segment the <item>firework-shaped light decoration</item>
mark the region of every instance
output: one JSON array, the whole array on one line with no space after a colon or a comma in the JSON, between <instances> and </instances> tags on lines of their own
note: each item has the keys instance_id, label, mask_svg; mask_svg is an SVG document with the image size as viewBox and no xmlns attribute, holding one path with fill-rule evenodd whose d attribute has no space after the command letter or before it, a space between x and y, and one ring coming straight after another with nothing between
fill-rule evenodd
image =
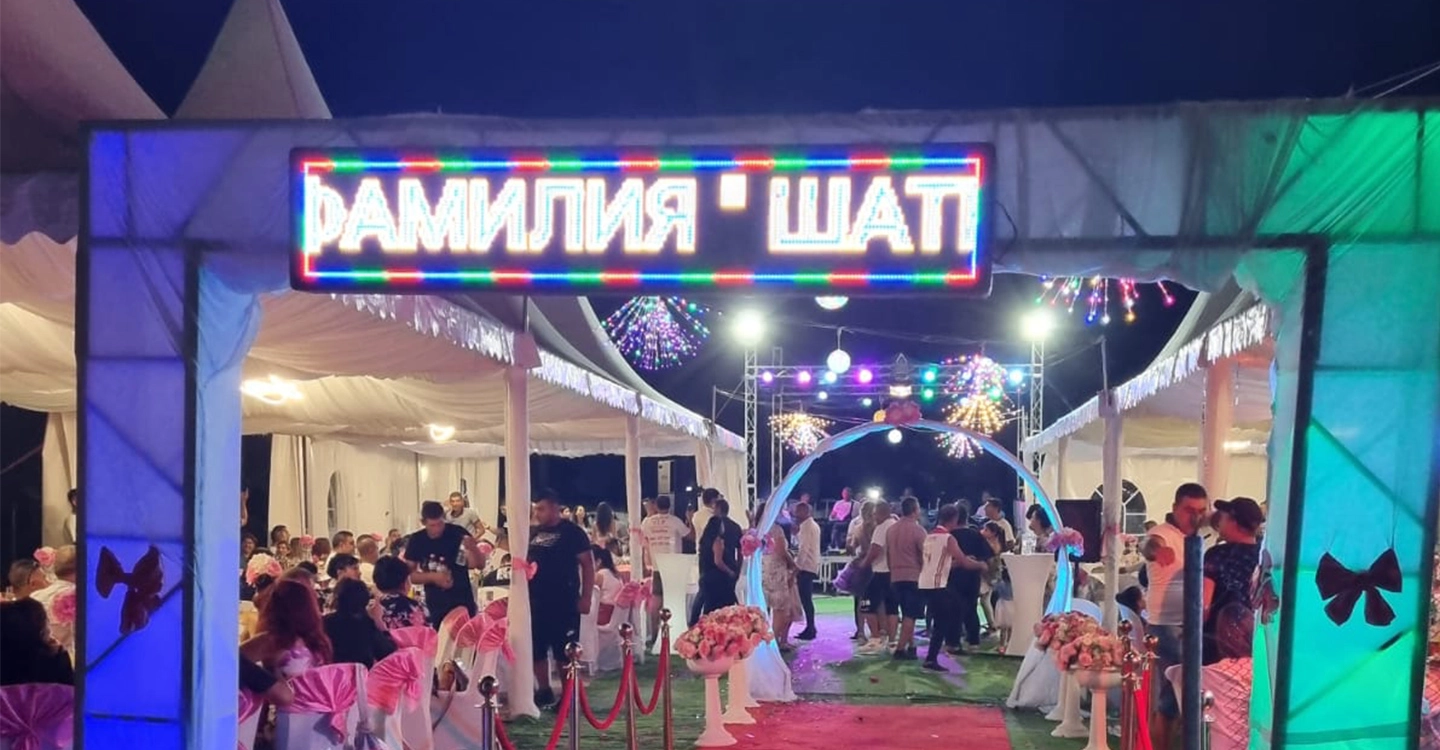
<instances>
[{"instance_id":1,"label":"firework-shaped light decoration","mask_svg":"<svg viewBox=\"0 0 1440 750\"><path fill-rule=\"evenodd\" d=\"M659 370L678 366L697 354L710 332L702 321L709 311L706 307L679 297L643 296L630 299L603 322L604 329L626 358L634 365L645 370Z\"/></svg>"},{"instance_id":2,"label":"firework-shaped light decoration","mask_svg":"<svg viewBox=\"0 0 1440 750\"><path fill-rule=\"evenodd\" d=\"M1041 278L1042 289L1036 300L1036 304L1049 304L1073 314L1077 308L1085 310L1085 323L1106 325L1111 322L1112 303L1117 303L1127 324L1137 320L1136 306L1141 298L1137 283L1134 279L1111 279L1100 276L1088 277ZM1165 306L1174 305L1175 298L1161 280L1155 284Z\"/></svg>"},{"instance_id":3,"label":"firework-shaped light decoration","mask_svg":"<svg viewBox=\"0 0 1440 750\"><path fill-rule=\"evenodd\" d=\"M788 449L799 456L808 455L814 451L821 441L829 437L828 430L832 425L831 421L802 412L790 412L775 415L770 418L770 425Z\"/></svg>"},{"instance_id":4,"label":"firework-shaped light decoration","mask_svg":"<svg viewBox=\"0 0 1440 750\"><path fill-rule=\"evenodd\" d=\"M944 393L954 399L947 406L943 415L944 421L986 435L992 435L1004 427L1010 407L1006 394L1007 372L1004 367L983 355L950 360L947 364L960 366L952 368L953 373L944 385ZM974 457L979 447L972 439L958 435L943 435L938 441L950 456L960 458Z\"/></svg>"}]
</instances>

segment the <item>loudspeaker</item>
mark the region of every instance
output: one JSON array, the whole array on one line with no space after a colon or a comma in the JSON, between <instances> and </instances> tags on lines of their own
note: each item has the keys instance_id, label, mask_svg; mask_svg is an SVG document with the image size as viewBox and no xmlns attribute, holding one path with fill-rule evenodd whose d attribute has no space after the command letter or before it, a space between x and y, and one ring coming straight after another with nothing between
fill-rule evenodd
<instances>
[{"instance_id":1,"label":"loudspeaker","mask_svg":"<svg viewBox=\"0 0 1440 750\"><path fill-rule=\"evenodd\" d=\"M1084 540L1084 553L1076 562L1093 563L1101 560L1103 521L1102 501L1098 499L1064 499L1055 501L1062 525L1080 532Z\"/></svg>"}]
</instances>

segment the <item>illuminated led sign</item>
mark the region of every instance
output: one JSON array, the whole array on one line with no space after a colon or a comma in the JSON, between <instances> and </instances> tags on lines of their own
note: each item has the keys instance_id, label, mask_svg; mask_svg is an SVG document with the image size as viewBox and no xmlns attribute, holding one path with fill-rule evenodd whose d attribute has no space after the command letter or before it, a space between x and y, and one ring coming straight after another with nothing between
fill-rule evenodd
<instances>
[{"instance_id":1,"label":"illuminated led sign","mask_svg":"<svg viewBox=\"0 0 1440 750\"><path fill-rule=\"evenodd\" d=\"M304 290L434 291L489 290L534 293L595 293L610 288L627 293L703 287L788 288L811 295L837 289L850 293L895 291L988 293L991 279L987 229L991 149L972 145L930 145L910 151L823 149L803 152L698 148L661 154L394 153L302 150L292 154L295 223L292 286Z\"/></svg>"}]
</instances>

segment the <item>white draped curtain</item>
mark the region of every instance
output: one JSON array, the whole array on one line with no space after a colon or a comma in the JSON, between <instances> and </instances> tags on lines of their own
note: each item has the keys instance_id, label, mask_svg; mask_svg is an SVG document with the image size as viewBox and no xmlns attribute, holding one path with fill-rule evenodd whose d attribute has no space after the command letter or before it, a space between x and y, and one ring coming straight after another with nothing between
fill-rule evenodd
<instances>
[{"instance_id":1,"label":"white draped curtain","mask_svg":"<svg viewBox=\"0 0 1440 750\"><path fill-rule=\"evenodd\" d=\"M71 512L67 493L78 486L77 415L73 412L49 414L42 452L42 544L57 547L68 542L63 525Z\"/></svg>"}]
</instances>

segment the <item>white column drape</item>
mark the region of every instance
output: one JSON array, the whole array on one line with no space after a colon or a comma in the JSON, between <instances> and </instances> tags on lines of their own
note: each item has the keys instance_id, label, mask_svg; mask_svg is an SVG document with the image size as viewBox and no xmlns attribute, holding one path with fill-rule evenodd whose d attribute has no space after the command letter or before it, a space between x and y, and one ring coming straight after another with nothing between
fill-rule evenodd
<instances>
[{"instance_id":1,"label":"white column drape","mask_svg":"<svg viewBox=\"0 0 1440 750\"><path fill-rule=\"evenodd\" d=\"M697 486L703 488L711 487L714 480L713 457L713 449L709 440L697 440L695 452L695 474Z\"/></svg>"},{"instance_id":2,"label":"white column drape","mask_svg":"<svg viewBox=\"0 0 1440 750\"><path fill-rule=\"evenodd\" d=\"M637 561L640 550L642 507L639 425L638 417L634 415L626 415L625 443L624 450L626 501L626 507L629 526L631 558Z\"/></svg>"},{"instance_id":3,"label":"white column drape","mask_svg":"<svg viewBox=\"0 0 1440 750\"><path fill-rule=\"evenodd\" d=\"M294 536L313 532L304 513L304 500L306 495L304 462L308 439L300 436L284 435L272 435L269 492L269 521L271 526L285 525ZM270 543L267 538L263 543Z\"/></svg>"},{"instance_id":4,"label":"white column drape","mask_svg":"<svg viewBox=\"0 0 1440 750\"><path fill-rule=\"evenodd\" d=\"M1120 471L1121 455L1123 448L1123 415L1116 406L1112 390L1101 394L1101 413L1104 421L1105 433L1103 448L1103 533L1102 550L1105 575L1104 598L1102 605L1102 626L1111 631L1116 627L1118 610L1115 598L1117 584L1119 580L1119 560L1122 546L1119 536L1123 529L1124 505L1122 479Z\"/></svg>"},{"instance_id":5,"label":"white column drape","mask_svg":"<svg viewBox=\"0 0 1440 750\"><path fill-rule=\"evenodd\" d=\"M1202 485L1208 489L1213 497L1223 496L1229 485L1230 457L1225 445L1233 425L1234 411L1234 368L1229 360L1221 359L1205 370L1205 390L1201 431L1200 465L1196 469Z\"/></svg>"},{"instance_id":6,"label":"white column drape","mask_svg":"<svg viewBox=\"0 0 1440 750\"><path fill-rule=\"evenodd\" d=\"M506 502L510 550L514 559L525 560L528 554L531 494L530 481L528 404L528 372L518 367L512 367L505 371L506 395L506 438L505 442ZM509 600L509 638L515 661L515 668L509 670L508 696L512 714L538 718L540 714L534 699L534 674L530 668L533 658L533 647L530 634L531 612L527 578L521 574L512 577Z\"/></svg>"},{"instance_id":7,"label":"white column drape","mask_svg":"<svg viewBox=\"0 0 1440 750\"><path fill-rule=\"evenodd\" d=\"M56 547L72 542L66 535L65 524L71 512L68 497L69 490L78 487L77 415L73 412L49 414L42 450L42 543L47 546Z\"/></svg>"}]
</instances>

